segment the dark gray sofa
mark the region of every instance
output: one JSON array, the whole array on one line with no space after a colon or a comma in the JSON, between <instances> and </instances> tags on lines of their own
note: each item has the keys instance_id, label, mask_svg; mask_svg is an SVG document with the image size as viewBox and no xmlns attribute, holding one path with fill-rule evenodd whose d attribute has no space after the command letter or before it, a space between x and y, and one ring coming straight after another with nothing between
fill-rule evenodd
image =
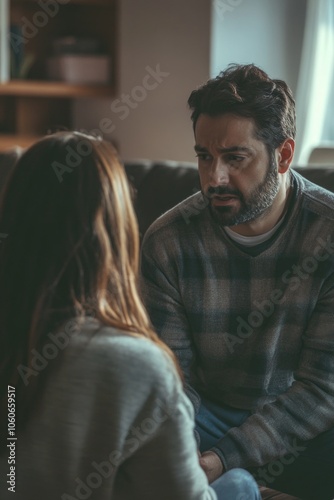
<instances>
[{"instance_id":1,"label":"dark gray sofa","mask_svg":"<svg viewBox=\"0 0 334 500\"><path fill-rule=\"evenodd\" d=\"M199 181L197 168L194 163L167 161L138 160L125 163L125 171L135 191L134 204L142 237L150 224L160 215L199 189ZM329 190L334 192L334 164L333 167L299 167L295 168L301 175L315 183ZM7 152L0 152L0 189L9 173L22 151L19 147Z\"/></svg>"},{"instance_id":2,"label":"dark gray sofa","mask_svg":"<svg viewBox=\"0 0 334 500\"><path fill-rule=\"evenodd\" d=\"M140 230L141 238L149 226L157 217L199 189L199 181L196 164L191 163L167 161L140 160L125 163L125 171L134 189L134 203ZM294 169L306 178L334 193L334 164L333 167L299 167ZM0 191L7 176L10 172L21 152L20 148L4 153L0 153ZM294 497L265 488L261 492L263 500L294 500Z\"/></svg>"}]
</instances>

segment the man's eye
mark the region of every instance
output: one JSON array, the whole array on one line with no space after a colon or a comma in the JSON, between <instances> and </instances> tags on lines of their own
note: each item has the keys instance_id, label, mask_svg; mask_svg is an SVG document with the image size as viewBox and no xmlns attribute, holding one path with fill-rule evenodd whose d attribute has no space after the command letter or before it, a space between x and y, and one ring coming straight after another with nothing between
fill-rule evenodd
<instances>
[{"instance_id":1,"label":"man's eye","mask_svg":"<svg viewBox=\"0 0 334 500\"><path fill-rule=\"evenodd\" d=\"M229 155L228 160L232 162L240 162L244 160L244 157L243 156L235 155Z\"/></svg>"},{"instance_id":2,"label":"man's eye","mask_svg":"<svg viewBox=\"0 0 334 500\"><path fill-rule=\"evenodd\" d=\"M209 154L203 153L200 153L196 154L196 156L199 160L204 161L208 161L212 158L211 157Z\"/></svg>"}]
</instances>

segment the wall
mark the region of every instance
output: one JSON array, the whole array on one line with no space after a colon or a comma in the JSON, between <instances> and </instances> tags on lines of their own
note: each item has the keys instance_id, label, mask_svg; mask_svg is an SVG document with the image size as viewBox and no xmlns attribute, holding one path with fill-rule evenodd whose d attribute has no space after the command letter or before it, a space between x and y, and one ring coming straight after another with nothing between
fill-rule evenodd
<instances>
[{"instance_id":1,"label":"wall","mask_svg":"<svg viewBox=\"0 0 334 500\"><path fill-rule=\"evenodd\" d=\"M76 127L88 130L98 127L102 118L112 119L114 132L105 136L114 138L118 142L122 157L126 159L140 158L186 160L195 161L193 146L193 137L187 100L191 91L197 86L209 78L211 5L209 0L120 0L119 58L118 65L119 77L118 86L120 90L113 102L113 111L109 108L113 101L107 100L91 102L79 101L75 104ZM154 81L154 77L149 77L149 72L156 69L158 64L165 75Z\"/></svg>"},{"instance_id":2,"label":"wall","mask_svg":"<svg viewBox=\"0 0 334 500\"><path fill-rule=\"evenodd\" d=\"M191 91L211 76L215 76L231 62L246 63L253 62L264 68L270 76L285 79L295 93L299 67L305 15L306 0L213 0L213 9L209 0L120 0L119 29L118 94L113 101L107 100L91 102L79 101L75 104L75 127L90 130L98 127L102 118L112 120L113 132L105 136L117 140L123 159L142 158L194 161L193 136L186 102ZM154 69L159 64L162 72L168 73L153 90L141 89L144 80L153 88L154 80L148 79L147 67Z\"/></svg>"},{"instance_id":3,"label":"wall","mask_svg":"<svg viewBox=\"0 0 334 500\"><path fill-rule=\"evenodd\" d=\"M215 76L230 63L234 62L243 64L254 63L262 68L273 78L279 78L285 80L295 94L300 61L307 0L214 0L212 12L211 55L211 76Z\"/></svg>"}]
</instances>

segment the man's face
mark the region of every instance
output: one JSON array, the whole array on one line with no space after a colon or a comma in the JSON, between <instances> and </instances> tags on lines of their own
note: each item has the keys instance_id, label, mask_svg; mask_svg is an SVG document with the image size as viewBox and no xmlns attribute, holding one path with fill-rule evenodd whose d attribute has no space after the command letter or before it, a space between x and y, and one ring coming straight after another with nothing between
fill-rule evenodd
<instances>
[{"instance_id":1,"label":"man's face","mask_svg":"<svg viewBox=\"0 0 334 500\"><path fill-rule=\"evenodd\" d=\"M215 220L224 226L234 226L252 221L264 215L269 211L280 188L278 173L275 158L270 158L265 144L257 139L255 133L255 125L252 119L230 114L226 114L213 117L203 114L198 117L195 129L196 151L198 158L198 164L202 193L209 200L211 213Z\"/></svg>"}]
</instances>

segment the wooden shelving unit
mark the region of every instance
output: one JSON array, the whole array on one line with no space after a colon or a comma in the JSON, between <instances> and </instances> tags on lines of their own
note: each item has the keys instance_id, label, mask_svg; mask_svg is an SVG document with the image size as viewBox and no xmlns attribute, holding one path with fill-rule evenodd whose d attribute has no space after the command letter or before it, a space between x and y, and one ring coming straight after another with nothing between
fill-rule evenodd
<instances>
[{"instance_id":1,"label":"wooden shelving unit","mask_svg":"<svg viewBox=\"0 0 334 500\"><path fill-rule=\"evenodd\" d=\"M10 149L18 145L21 147L25 148L30 146L39 139L40 139L40 136L29 136L19 135L21 136L14 135L10 135L2 134L0 137L1 150L6 151L4 150Z\"/></svg>"},{"instance_id":2,"label":"wooden shelving unit","mask_svg":"<svg viewBox=\"0 0 334 500\"><path fill-rule=\"evenodd\" d=\"M60 98L63 97L73 98L90 97L104 97L112 95L115 87L103 85L77 85L60 82L46 81L13 80L8 83L4 83L0 85L0 95L13 96L32 96Z\"/></svg>"},{"instance_id":3,"label":"wooden shelving unit","mask_svg":"<svg viewBox=\"0 0 334 500\"><path fill-rule=\"evenodd\" d=\"M112 97L115 93L117 71L116 50L117 20L117 0L72 0L62 5L57 3L58 11L51 16L42 10L40 3L36 0L0 0L8 3L9 19L0 19L1 27L11 36L13 26L19 26L21 33L30 34L22 40L25 56L32 55L33 63L25 79L11 79L0 83L0 151L18 145L24 147L28 146L44 135L55 129L69 129L73 127L72 105L74 99L91 99ZM52 44L55 39L65 36L96 38L100 41L104 53L111 58L112 66L110 82L102 85L98 84L91 85L71 84L60 81L48 81L47 76L46 61L52 53ZM10 53L10 42L7 49ZM37 27L36 22L42 25Z\"/></svg>"}]
</instances>

